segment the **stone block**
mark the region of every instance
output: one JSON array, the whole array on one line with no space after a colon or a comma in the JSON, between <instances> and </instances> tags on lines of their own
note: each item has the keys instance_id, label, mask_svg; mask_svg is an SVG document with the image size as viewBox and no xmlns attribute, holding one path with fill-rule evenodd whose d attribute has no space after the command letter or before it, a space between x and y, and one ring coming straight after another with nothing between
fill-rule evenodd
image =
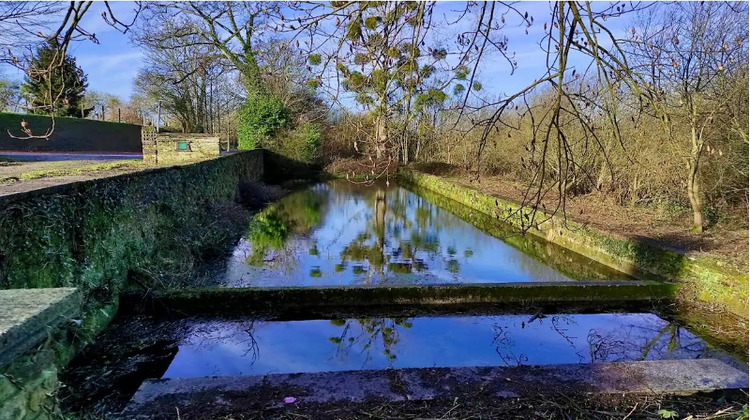
<instances>
[{"instance_id":1,"label":"stone block","mask_svg":"<svg viewBox=\"0 0 750 420\"><path fill-rule=\"evenodd\" d=\"M0 370L8 365L11 361L47 338L51 331L68 322L79 314L81 309L81 295L73 288L55 288L53 289L18 289L0 290Z\"/></svg>"}]
</instances>

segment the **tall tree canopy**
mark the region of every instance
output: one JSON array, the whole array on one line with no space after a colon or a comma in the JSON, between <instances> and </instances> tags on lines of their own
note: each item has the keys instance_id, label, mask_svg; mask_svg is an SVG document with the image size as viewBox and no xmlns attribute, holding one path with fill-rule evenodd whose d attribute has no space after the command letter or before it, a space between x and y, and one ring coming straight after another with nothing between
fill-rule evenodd
<instances>
[{"instance_id":1,"label":"tall tree canopy","mask_svg":"<svg viewBox=\"0 0 750 420\"><path fill-rule=\"evenodd\" d=\"M84 93L88 85L86 76L81 68L76 65L76 59L64 53L56 39L50 39L48 43L38 49L36 55L31 61L30 66L27 70L25 81L21 88L23 94L29 103L29 111L33 113L61 116L72 116L85 117L86 112L81 107ZM56 65L59 60L62 65Z\"/></svg>"}]
</instances>

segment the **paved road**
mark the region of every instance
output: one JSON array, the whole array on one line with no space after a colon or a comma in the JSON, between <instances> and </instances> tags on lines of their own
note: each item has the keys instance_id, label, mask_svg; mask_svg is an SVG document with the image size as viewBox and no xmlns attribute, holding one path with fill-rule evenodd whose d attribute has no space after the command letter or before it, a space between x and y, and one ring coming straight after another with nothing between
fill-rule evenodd
<instances>
[{"instance_id":1,"label":"paved road","mask_svg":"<svg viewBox=\"0 0 750 420\"><path fill-rule=\"evenodd\" d=\"M142 154L138 153L87 152L38 152L8 151L0 150L0 158L7 158L22 161L54 161L77 160L113 160L136 159L142 159Z\"/></svg>"}]
</instances>

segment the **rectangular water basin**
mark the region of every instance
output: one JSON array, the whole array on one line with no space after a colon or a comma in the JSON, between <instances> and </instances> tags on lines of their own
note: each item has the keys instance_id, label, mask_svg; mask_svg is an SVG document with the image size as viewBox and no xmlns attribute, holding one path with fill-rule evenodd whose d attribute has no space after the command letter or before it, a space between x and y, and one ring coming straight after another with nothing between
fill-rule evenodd
<instances>
[{"instance_id":1,"label":"rectangular water basin","mask_svg":"<svg viewBox=\"0 0 750 420\"><path fill-rule=\"evenodd\" d=\"M424 367L503 366L699 358L716 357L718 353L688 331L649 313L625 313L619 314L511 315L481 316L347 319L274 322L232 320L195 321L178 343L178 351L163 377L221 376Z\"/></svg>"},{"instance_id":2,"label":"rectangular water basin","mask_svg":"<svg viewBox=\"0 0 750 420\"><path fill-rule=\"evenodd\" d=\"M227 287L339 286L374 285L530 282L567 282L577 280L627 280L628 276L558 246L523 235L488 216L451 201L440 200L445 210L422 196L396 185L376 184L369 186L357 185L342 181L318 184L293 193L272 204L254 217L247 234L238 244L218 282Z\"/></svg>"}]
</instances>

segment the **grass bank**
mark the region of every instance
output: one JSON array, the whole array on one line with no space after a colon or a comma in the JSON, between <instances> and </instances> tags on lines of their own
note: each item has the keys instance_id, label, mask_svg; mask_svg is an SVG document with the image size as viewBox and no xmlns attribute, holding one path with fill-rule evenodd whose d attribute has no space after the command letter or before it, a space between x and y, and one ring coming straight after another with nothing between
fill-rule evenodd
<instances>
[{"instance_id":1,"label":"grass bank","mask_svg":"<svg viewBox=\"0 0 750 420\"><path fill-rule=\"evenodd\" d=\"M128 159L101 163L91 163L84 161L30 162L23 163L19 162L9 162L4 164L0 163L0 167L4 167L0 171L0 185L43 178L51 178L65 176L74 176L95 175L101 173L109 173L113 171L136 171L150 168L141 160Z\"/></svg>"}]
</instances>

